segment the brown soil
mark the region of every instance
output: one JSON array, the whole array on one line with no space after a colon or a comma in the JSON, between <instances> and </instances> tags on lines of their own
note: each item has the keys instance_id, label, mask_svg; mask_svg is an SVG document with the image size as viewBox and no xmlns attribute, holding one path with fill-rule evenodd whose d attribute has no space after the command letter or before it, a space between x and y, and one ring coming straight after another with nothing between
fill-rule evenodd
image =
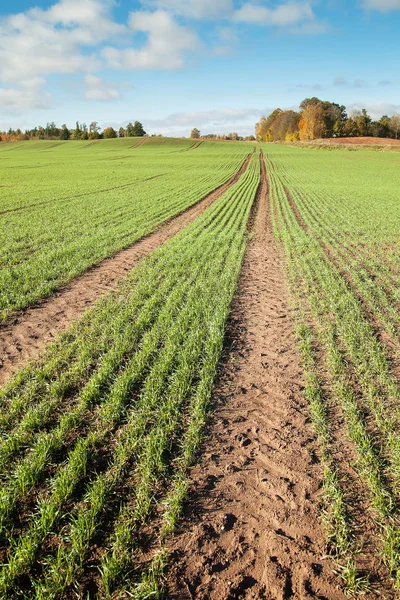
<instances>
[{"instance_id":1,"label":"brown soil","mask_svg":"<svg viewBox=\"0 0 400 600\"><path fill-rule=\"evenodd\" d=\"M278 600L311 598L341 600L345 597L338 588L326 552L323 529L318 520L322 473L317 456L317 445L309 423L308 406L302 395L302 380L281 255L276 245L271 228L267 193L268 184L264 166L252 227L256 236L249 244L228 330L229 345L214 396L216 407L202 451L200 464L192 469L190 498L180 530L171 543L172 563L168 573L168 597L172 599L232 600L238 598Z\"/></svg>"},{"instance_id":2,"label":"brown soil","mask_svg":"<svg viewBox=\"0 0 400 600\"><path fill-rule=\"evenodd\" d=\"M302 228L303 230L307 230L308 228L295 202L294 201L292 196L289 190L286 186L284 186L284 190L288 200L289 204L293 211L295 215L297 221Z\"/></svg>"},{"instance_id":3,"label":"brown soil","mask_svg":"<svg viewBox=\"0 0 400 600\"><path fill-rule=\"evenodd\" d=\"M59 333L67 328L69 324L80 316L102 296L116 287L117 283L142 259L191 223L240 178L246 169L251 155L249 155L238 172L225 183L217 188L194 205L161 225L155 231L126 249L109 258L59 289L55 294L32 307L16 314L4 325L0 329L0 383L4 383L9 377L30 360L36 359L40 353Z\"/></svg>"},{"instance_id":4,"label":"brown soil","mask_svg":"<svg viewBox=\"0 0 400 600\"><path fill-rule=\"evenodd\" d=\"M328 138L318 141L338 144L365 145L383 146L392 145L400 146L400 140L389 138L384 138L370 137L358 137Z\"/></svg>"}]
</instances>

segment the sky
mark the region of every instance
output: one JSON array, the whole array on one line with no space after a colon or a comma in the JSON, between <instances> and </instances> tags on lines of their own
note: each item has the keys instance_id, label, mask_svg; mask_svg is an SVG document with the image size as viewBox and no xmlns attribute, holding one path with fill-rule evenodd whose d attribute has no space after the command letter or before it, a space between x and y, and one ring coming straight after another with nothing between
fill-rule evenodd
<instances>
[{"instance_id":1,"label":"sky","mask_svg":"<svg viewBox=\"0 0 400 600\"><path fill-rule=\"evenodd\" d=\"M314 96L346 105L349 111L365 107L374 118L400 112L400 78L399 61L400 39L400 0L47 0L0 0L0 131L11 127L24 129L54 121L58 125L97 121L101 127L126 125L130 121L141 120L147 132L186 137L195 126L204 134L237 132L241 135L252 134L257 119L278 107L296 109L304 98Z\"/></svg>"}]
</instances>

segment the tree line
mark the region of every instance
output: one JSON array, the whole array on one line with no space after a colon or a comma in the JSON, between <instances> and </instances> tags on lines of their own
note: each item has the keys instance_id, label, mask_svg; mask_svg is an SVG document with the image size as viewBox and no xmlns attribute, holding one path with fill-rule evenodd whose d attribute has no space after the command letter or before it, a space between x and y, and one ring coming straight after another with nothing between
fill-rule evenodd
<instances>
[{"instance_id":1,"label":"tree line","mask_svg":"<svg viewBox=\"0 0 400 600\"><path fill-rule=\"evenodd\" d=\"M238 141L255 141L256 138L252 135L246 137L240 136L237 132L233 132L226 134L201 134L200 130L196 128L193 128L190 135L190 139L214 140L219 140L219 141L223 140Z\"/></svg>"},{"instance_id":2,"label":"tree line","mask_svg":"<svg viewBox=\"0 0 400 600\"><path fill-rule=\"evenodd\" d=\"M23 132L20 128L15 130L11 128L6 132L0 132L0 141L6 142L9 141L40 140L88 140L107 139L120 137L142 137L147 135L141 123L137 120L133 125L130 121L126 127L120 127L118 131L111 127L107 127L102 130L97 121L93 121L88 127L85 123L81 124L77 121L74 129L70 129L64 124L58 128L54 122L48 123L45 127L39 126Z\"/></svg>"},{"instance_id":3,"label":"tree line","mask_svg":"<svg viewBox=\"0 0 400 600\"><path fill-rule=\"evenodd\" d=\"M346 107L329 101L323 101L316 97L304 99L300 106L300 111L275 109L268 117L262 116L255 128L256 137L258 141L308 141L323 138L346 137L360 137L367 136L398 139L400 135L400 113L391 117L384 115L378 120L374 121L365 109L353 111L351 115L347 115Z\"/></svg>"}]
</instances>

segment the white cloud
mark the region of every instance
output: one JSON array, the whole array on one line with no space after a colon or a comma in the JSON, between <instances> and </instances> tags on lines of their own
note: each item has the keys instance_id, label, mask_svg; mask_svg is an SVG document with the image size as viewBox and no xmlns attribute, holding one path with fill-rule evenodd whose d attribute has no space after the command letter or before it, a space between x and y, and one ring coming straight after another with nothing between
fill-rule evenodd
<instances>
[{"instance_id":1,"label":"white cloud","mask_svg":"<svg viewBox=\"0 0 400 600\"><path fill-rule=\"evenodd\" d=\"M285 27L308 21L313 21L315 18L310 2L289 2L278 6L275 8L270 8L257 4L247 3L235 12L233 17L234 21L239 22L268 26L274 26Z\"/></svg>"},{"instance_id":2,"label":"white cloud","mask_svg":"<svg viewBox=\"0 0 400 600\"><path fill-rule=\"evenodd\" d=\"M147 7L163 9L170 11L174 14L190 18L201 19L214 19L220 17L227 17L231 15L233 11L233 0L142 0L142 4Z\"/></svg>"},{"instance_id":3,"label":"white cloud","mask_svg":"<svg viewBox=\"0 0 400 600\"><path fill-rule=\"evenodd\" d=\"M356 79L352 81L347 80L345 77L341 76L337 76L336 78L335 76L333 83L335 87L361 88L367 87L367 83L364 80L360 79Z\"/></svg>"},{"instance_id":4,"label":"white cloud","mask_svg":"<svg viewBox=\"0 0 400 600\"><path fill-rule=\"evenodd\" d=\"M47 9L34 8L25 12L0 18L0 105L12 110L47 106L51 96L45 91L46 78L52 75L80 74L86 76L92 75L107 66L112 69L139 69L150 68L168 69L184 67L186 51L196 49L197 37L191 30L178 24L170 14L164 11L138 11L130 14L129 24L121 25L113 20L111 12L114 0L60 0ZM102 85L89 85L87 80L85 97L89 100L116 100L119 96L118 90ZM147 39L138 47L134 46L136 33L144 33ZM22 82L35 79L35 87L28 89ZM121 49L112 47L115 39L126 46Z\"/></svg>"},{"instance_id":5,"label":"white cloud","mask_svg":"<svg viewBox=\"0 0 400 600\"><path fill-rule=\"evenodd\" d=\"M118 90L97 88L95 89L90 89L86 90L85 95L86 100L100 101L114 101L120 99L120 94Z\"/></svg>"},{"instance_id":6,"label":"white cloud","mask_svg":"<svg viewBox=\"0 0 400 600\"><path fill-rule=\"evenodd\" d=\"M59 74L90 73L102 66L95 54L83 50L84 48L94 46L104 41L111 35L122 34L127 28L113 22L110 14L111 4L109 0L61 0L46 10L34 8L22 13L0 18L0 81L3 86L0 96L0 104L14 110L46 107L51 96L45 91L46 77ZM36 84L27 89L26 82L34 80Z\"/></svg>"},{"instance_id":7,"label":"white cloud","mask_svg":"<svg viewBox=\"0 0 400 600\"><path fill-rule=\"evenodd\" d=\"M383 13L392 11L396 10L400 10L400 0L364 0L363 2L364 8L371 10L376 10Z\"/></svg>"},{"instance_id":8,"label":"white cloud","mask_svg":"<svg viewBox=\"0 0 400 600\"><path fill-rule=\"evenodd\" d=\"M355 110L362 110L364 107L373 119L379 119L382 115L386 115L391 116L395 114L400 112L400 104L395 104L380 102L370 103L366 103L360 102L358 103L354 103L347 106L347 111L349 115Z\"/></svg>"},{"instance_id":9,"label":"white cloud","mask_svg":"<svg viewBox=\"0 0 400 600\"><path fill-rule=\"evenodd\" d=\"M185 53L196 49L198 42L197 37L191 30L176 23L169 13L159 10L154 12L140 11L131 13L129 21L130 28L134 33L143 32L148 36L145 45L139 49L133 48L119 49L112 47L103 48L102 55L106 60L109 68L113 69L176 69L183 67L185 60Z\"/></svg>"},{"instance_id":10,"label":"white cloud","mask_svg":"<svg viewBox=\"0 0 400 600\"><path fill-rule=\"evenodd\" d=\"M242 135L248 135L254 132L254 126L256 122L264 113L269 114L272 109L263 109L250 108L246 109L225 109L202 111L192 111L175 113L170 115L163 119L142 119L146 130L152 133L161 133L165 135L180 136L188 136L193 127L197 127L204 133L227 133L235 131Z\"/></svg>"},{"instance_id":11,"label":"white cloud","mask_svg":"<svg viewBox=\"0 0 400 600\"><path fill-rule=\"evenodd\" d=\"M120 94L118 90L112 88L108 82L103 81L101 77L94 75L89 75L85 77L86 90L85 93L85 97L87 100L98 101L114 101L120 99Z\"/></svg>"},{"instance_id":12,"label":"white cloud","mask_svg":"<svg viewBox=\"0 0 400 600\"><path fill-rule=\"evenodd\" d=\"M0 88L0 106L3 106L13 111L17 111L28 110L32 108L47 108L51 98L50 94L43 92L42 87L44 80L40 78L30 78L32 79L27 79L17 87Z\"/></svg>"}]
</instances>

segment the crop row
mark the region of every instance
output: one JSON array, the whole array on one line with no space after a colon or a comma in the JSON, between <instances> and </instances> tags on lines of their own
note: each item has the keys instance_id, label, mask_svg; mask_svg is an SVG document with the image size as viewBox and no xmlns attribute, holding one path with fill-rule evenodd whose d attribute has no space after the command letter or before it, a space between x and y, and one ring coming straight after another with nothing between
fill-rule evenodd
<instances>
[{"instance_id":1,"label":"crop row","mask_svg":"<svg viewBox=\"0 0 400 600\"><path fill-rule=\"evenodd\" d=\"M319 437L324 468L328 537L332 552L336 555L349 590L356 593L370 589L368 574L359 568L363 554L370 552L364 536L375 544L396 588L400 583L399 475L400 459L399 431L400 427L399 388L388 348L382 336L384 329L391 338L394 353L398 352L398 318L391 299L380 286L375 283L371 263L365 268L367 251L351 252L351 246L340 243L344 240L343 230L349 226L354 205L345 213L338 182L325 196L315 180L311 185L299 174L305 168L300 159L293 162L271 152L267 162L271 183L271 198L274 210L276 233L284 241L298 323L298 337L314 424ZM352 248L368 246L379 243L382 232L364 231L363 218L368 222L369 205L366 201L358 218L358 228L351 233ZM368 509L369 532L363 531L366 522L360 520L366 502ZM382 206L386 200L378 197L374 203ZM331 173L324 171L324 176L329 182ZM336 179L342 181L343 174L335 173ZM377 209L375 205L370 208L370 216ZM395 276L388 268L388 277Z\"/></svg>"},{"instance_id":2,"label":"crop row","mask_svg":"<svg viewBox=\"0 0 400 600\"><path fill-rule=\"evenodd\" d=\"M155 553L151 571L143 570L143 551L158 547L165 534L172 530L186 491L186 472L199 442L222 347L225 325L246 245L248 219L259 182L259 158L255 153L242 177L196 221L134 269L122 287L102 300L51 347L41 362L22 370L1 393L0 425L3 431L0 453L2 483L0 497L0 529L3 559L0 571L0 595L43 598L84 597L89 588L99 599L126 592L142 598L160 591L160 579L166 553Z\"/></svg>"},{"instance_id":3,"label":"crop row","mask_svg":"<svg viewBox=\"0 0 400 600\"><path fill-rule=\"evenodd\" d=\"M120 184L113 189L111 182L102 182L102 189L95 185L90 192L78 193L74 196L69 188L69 179L63 181L64 191L57 184L34 206L0 215L0 236L2 240L0 251L0 318L5 319L13 311L25 308L54 291L62 284L75 277L103 259L128 246L152 231L161 223L194 204L237 172L251 149L244 144L232 150L226 145L211 152L198 149L194 160L189 152L171 152L157 156L157 147L144 159L140 153L142 146L131 150L133 157L128 160L111 160L110 153L100 161L93 161L94 150L83 151L73 145L75 167L79 151L80 167L69 171L69 177L85 181L85 170L104 179L104 172L117 171ZM50 165L30 176L40 182L42 176L56 177L58 171ZM148 164L152 165L152 179L148 174ZM0 191L5 197L10 190L5 188ZM123 164L121 170L115 166L118 162ZM58 158L58 148L52 151ZM60 197L53 196L60 189ZM31 155L35 155L35 150L30 150Z\"/></svg>"}]
</instances>

